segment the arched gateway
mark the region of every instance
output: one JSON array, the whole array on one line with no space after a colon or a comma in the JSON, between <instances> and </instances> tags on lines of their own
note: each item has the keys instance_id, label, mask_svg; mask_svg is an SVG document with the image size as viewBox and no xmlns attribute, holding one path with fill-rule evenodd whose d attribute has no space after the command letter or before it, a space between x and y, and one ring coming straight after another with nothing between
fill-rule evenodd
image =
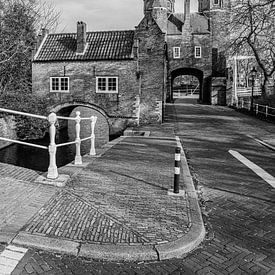
<instances>
[{"instance_id":1,"label":"arched gateway","mask_svg":"<svg viewBox=\"0 0 275 275\"><path fill-rule=\"evenodd\" d=\"M75 103L65 103L53 106L50 111L55 113L59 116L70 117L75 117L77 111L80 111L81 117L85 118L93 116L97 116L97 122L95 128L95 143L96 147L100 147L105 144L109 141L110 131L110 125L109 118L105 111L93 104L85 103L73 102ZM68 135L70 140L75 140L75 122L70 120L65 120L59 119L58 123L60 128L68 127ZM81 121L81 138L86 137L91 133L91 123L89 120Z\"/></svg>"}]
</instances>

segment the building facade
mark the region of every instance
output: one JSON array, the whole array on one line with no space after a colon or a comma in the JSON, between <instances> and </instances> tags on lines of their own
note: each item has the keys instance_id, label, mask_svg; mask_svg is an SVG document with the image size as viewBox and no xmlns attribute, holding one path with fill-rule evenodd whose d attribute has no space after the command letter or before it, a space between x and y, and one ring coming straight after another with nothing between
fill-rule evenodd
<instances>
[{"instance_id":1,"label":"building facade","mask_svg":"<svg viewBox=\"0 0 275 275\"><path fill-rule=\"evenodd\" d=\"M37 48L34 54L32 72L34 93L48 100L50 109L63 113L72 111L72 107L79 106L88 107L100 111L107 121L110 128L110 133L114 133L132 125L150 123L161 123L163 104L174 99L173 83L178 76L189 75L198 79L199 100L203 103L212 104L224 104L224 76L221 70L217 70L215 63L220 64L221 56L218 52L220 42L219 40L226 30L222 29L220 22L225 16L225 8L222 0L199 0L199 9L197 13L190 13L190 0L184 0L184 11L175 14L175 0L144 0L144 17L134 30L117 31L87 32L85 23L77 22L77 33L48 34L45 30L38 40ZM220 84L215 86L215 82Z\"/></svg>"}]
</instances>

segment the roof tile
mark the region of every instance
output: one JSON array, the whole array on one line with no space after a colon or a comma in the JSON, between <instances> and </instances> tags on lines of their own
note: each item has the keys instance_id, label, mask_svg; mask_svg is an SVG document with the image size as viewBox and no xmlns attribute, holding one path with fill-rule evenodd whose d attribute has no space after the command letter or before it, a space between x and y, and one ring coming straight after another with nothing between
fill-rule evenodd
<instances>
[{"instance_id":1,"label":"roof tile","mask_svg":"<svg viewBox=\"0 0 275 275\"><path fill-rule=\"evenodd\" d=\"M50 34L46 39L34 61L64 61L70 60L74 61L85 60L115 60L128 59L132 58L132 49L134 42L134 31L131 30L127 31L111 31L91 32L87 32L87 39L88 47L83 55L76 54L77 42L75 33L65 34Z\"/></svg>"}]
</instances>

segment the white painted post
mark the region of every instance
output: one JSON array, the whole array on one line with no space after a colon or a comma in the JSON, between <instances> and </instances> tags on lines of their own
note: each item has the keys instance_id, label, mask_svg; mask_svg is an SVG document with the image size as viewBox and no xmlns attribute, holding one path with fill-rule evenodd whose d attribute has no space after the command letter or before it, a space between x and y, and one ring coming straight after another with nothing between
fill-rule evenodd
<instances>
[{"instance_id":1,"label":"white painted post","mask_svg":"<svg viewBox=\"0 0 275 275\"><path fill-rule=\"evenodd\" d=\"M268 115L268 105L267 107L266 105L265 110L266 118Z\"/></svg>"},{"instance_id":2,"label":"white painted post","mask_svg":"<svg viewBox=\"0 0 275 275\"><path fill-rule=\"evenodd\" d=\"M90 155L94 156L95 154L96 156L95 145L95 126L97 119L97 117L95 116L91 116L91 142Z\"/></svg>"},{"instance_id":3,"label":"white painted post","mask_svg":"<svg viewBox=\"0 0 275 275\"><path fill-rule=\"evenodd\" d=\"M241 107L243 110L244 106L244 99L242 97L241 103Z\"/></svg>"},{"instance_id":4,"label":"white painted post","mask_svg":"<svg viewBox=\"0 0 275 275\"><path fill-rule=\"evenodd\" d=\"M77 165L82 165L82 159L80 150L81 148L80 130L80 125L81 119L79 110L78 112L77 110L75 119L76 123L76 127L75 125L76 131L76 152L74 164Z\"/></svg>"},{"instance_id":5,"label":"white painted post","mask_svg":"<svg viewBox=\"0 0 275 275\"><path fill-rule=\"evenodd\" d=\"M49 152L49 158L50 156L48 171L47 178L50 179L57 179L58 177L58 173L56 163L56 151L57 149L55 141L56 129L55 124L57 120L56 114L55 113L51 113L48 117L48 120L50 124L49 133L50 137Z\"/></svg>"},{"instance_id":6,"label":"white painted post","mask_svg":"<svg viewBox=\"0 0 275 275\"><path fill-rule=\"evenodd\" d=\"M258 113L258 107L259 107L257 103L256 105L256 116Z\"/></svg>"}]
</instances>

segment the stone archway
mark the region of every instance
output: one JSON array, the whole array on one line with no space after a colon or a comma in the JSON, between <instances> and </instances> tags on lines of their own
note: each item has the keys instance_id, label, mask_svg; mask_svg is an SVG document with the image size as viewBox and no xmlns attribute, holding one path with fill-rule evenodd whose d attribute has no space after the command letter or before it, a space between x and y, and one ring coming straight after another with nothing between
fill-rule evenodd
<instances>
[{"instance_id":1,"label":"stone archway","mask_svg":"<svg viewBox=\"0 0 275 275\"><path fill-rule=\"evenodd\" d=\"M80 111L82 117L86 117L97 116L97 122L95 128L95 146L98 148L109 142L110 131L109 118L107 114L102 109L97 106L91 104L81 103L65 103L55 106L51 108L51 112L55 112L57 115L67 117L75 117L77 111ZM68 135L70 140L75 140L75 122L71 120L67 121L68 120L59 120L59 125L64 128L67 127L68 129ZM91 122L88 120L82 120L81 123L81 138L85 138L91 134Z\"/></svg>"},{"instance_id":2,"label":"stone archway","mask_svg":"<svg viewBox=\"0 0 275 275\"><path fill-rule=\"evenodd\" d=\"M203 71L200 70L195 68L177 68L171 72L171 83L170 81L171 97L173 101L173 84L175 79L180 76L193 76L196 78L197 78L199 85L199 101L203 103L208 103L209 99L208 90L206 86L206 78L205 80Z\"/></svg>"}]
</instances>

